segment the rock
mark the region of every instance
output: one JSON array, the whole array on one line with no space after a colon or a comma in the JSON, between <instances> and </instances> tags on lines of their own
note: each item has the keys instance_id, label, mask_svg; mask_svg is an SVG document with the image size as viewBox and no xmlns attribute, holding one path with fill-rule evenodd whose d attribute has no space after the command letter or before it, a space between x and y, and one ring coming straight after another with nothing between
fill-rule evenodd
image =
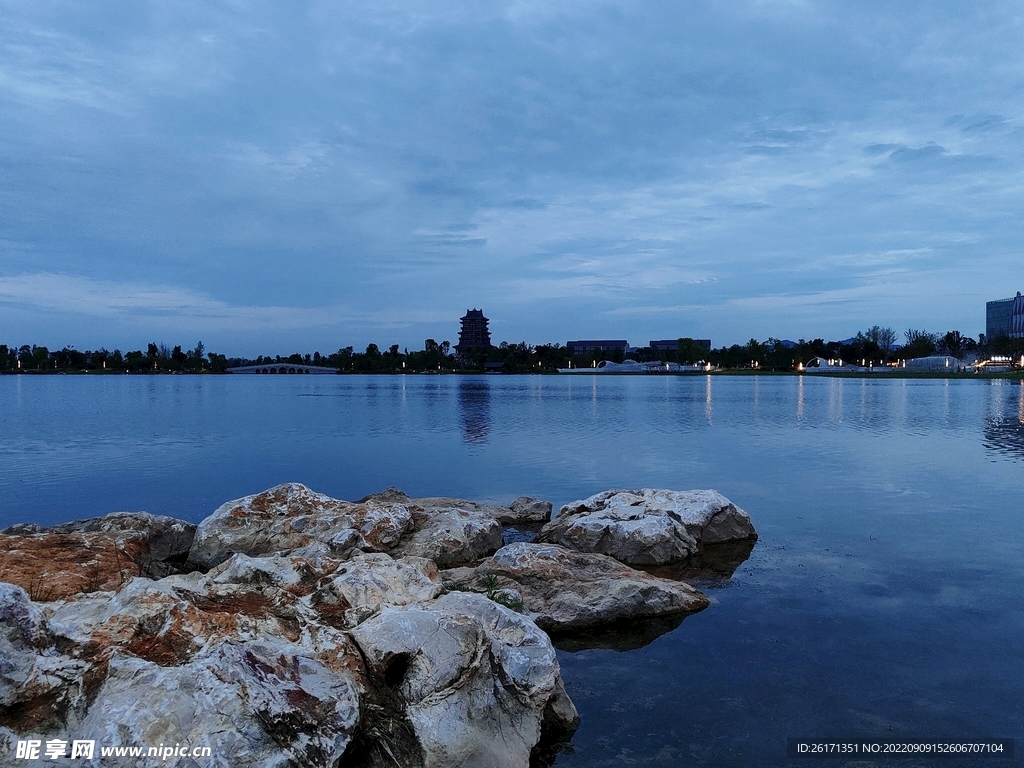
<instances>
[{"instance_id":1,"label":"rock","mask_svg":"<svg viewBox=\"0 0 1024 768\"><path fill-rule=\"evenodd\" d=\"M428 601L440 595L442 584L435 563L424 558L406 557L396 560L385 554L364 554L355 557L339 566L330 579L321 585L311 601L315 609L325 615L330 611L342 615L346 626L354 626L379 611L383 605L401 606Z\"/></svg>"},{"instance_id":2,"label":"rock","mask_svg":"<svg viewBox=\"0 0 1024 768\"><path fill-rule=\"evenodd\" d=\"M160 764L233 766L336 765L341 761L359 722L359 688L356 676L337 673L308 650L283 640L266 637L251 641L231 640L215 644L181 665L165 666L128 654L115 654L110 660L107 676L82 724L65 738L92 738L103 744L148 745L199 745L211 747L212 759L190 762L183 760Z\"/></svg>"},{"instance_id":3,"label":"rock","mask_svg":"<svg viewBox=\"0 0 1024 768\"><path fill-rule=\"evenodd\" d=\"M658 578L629 567L605 555L577 552L557 545L520 542L506 546L474 568L461 568L444 571L441 578L449 587L487 591L496 597L505 591L513 591L521 599L523 611L537 622L540 628L555 633L631 621L696 612L708 606L709 601L702 593L682 582Z\"/></svg>"},{"instance_id":4,"label":"rock","mask_svg":"<svg viewBox=\"0 0 1024 768\"><path fill-rule=\"evenodd\" d=\"M426 507L414 514L414 531L394 549L393 553L429 558L442 568L474 562L496 551L503 544L501 524L493 516L471 504L462 504L457 500L450 500L451 504Z\"/></svg>"},{"instance_id":5,"label":"rock","mask_svg":"<svg viewBox=\"0 0 1024 768\"><path fill-rule=\"evenodd\" d=\"M96 739L107 745L192 744L212 747L215 765L335 764L342 758L358 725L360 694L367 686L363 661L348 635L322 623L302 595L308 564L269 557L274 564L265 568L238 558L215 573L172 576L156 582L135 577L116 592L98 592L48 604L34 620L27 595L10 585L0 585L0 611L5 629L15 628L22 639L15 655L3 647L4 668L13 667L3 704L19 716L4 721L21 738L31 734L67 739ZM33 706L48 711L50 718L26 716ZM34 670L51 687L43 691L32 679ZM37 639L30 648L23 640L34 632ZM193 765L185 760L168 765Z\"/></svg>"},{"instance_id":6,"label":"rock","mask_svg":"<svg viewBox=\"0 0 1024 768\"><path fill-rule=\"evenodd\" d=\"M575 728L576 712L565 693L551 641L533 622L478 595L440 595L442 588L434 562L421 558L359 552L346 562L325 557L314 562L293 556L250 557L239 553L205 573L174 574L156 581L134 576L114 590L92 592L38 605L17 585L0 585L0 749L19 739L95 739L104 746L183 745L210 747L213 766L364 765L447 766L450 755L465 759L467 765L525 766L542 736ZM397 653L409 655L410 676L389 660ZM159 764L195 768L191 758L174 757Z\"/></svg>"},{"instance_id":7,"label":"rock","mask_svg":"<svg viewBox=\"0 0 1024 768\"><path fill-rule=\"evenodd\" d=\"M5 727L31 731L66 725L68 713L84 707L85 695L83 680L88 665L65 657L52 649L47 649L40 607L31 601L25 590L14 584L0 583L0 721ZM0 726L0 747L3 742L4 728Z\"/></svg>"},{"instance_id":8,"label":"rock","mask_svg":"<svg viewBox=\"0 0 1024 768\"><path fill-rule=\"evenodd\" d=\"M687 561L704 546L755 537L756 533L747 514L714 490L676 491L657 489L643 489L637 491L609 490L562 507L556 519L544 526L537 541L559 544L579 551L606 554L632 566L655 566Z\"/></svg>"},{"instance_id":9,"label":"rock","mask_svg":"<svg viewBox=\"0 0 1024 768\"><path fill-rule=\"evenodd\" d=\"M384 502L351 503L316 493L297 482L277 486L261 493L225 503L199 524L188 559L198 567L207 568L217 565L236 553L256 556L274 553L283 555L292 554L313 560L323 557L345 557L354 549L377 551L391 547L412 526L412 514L407 505Z\"/></svg>"},{"instance_id":10,"label":"rock","mask_svg":"<svg viewBox=\"0 0 1024 768\"><path fill-rule=\"evenodd\" d=\"M78 593L114 589L133 576L159 578L182 569L197 526L186 522L143 512L129 513L123 512L46 528L34 525L17 525L0 532L0 573L7 582L21 585L35 601L58 600Z\"/></svg>"},{"instance_id":11,"label":"rock","mask_svg":"<svg viewBox=\"0 0 1024 768\"><path fill-rule=\"evenodd\" d=\"M425 604L383 608L378 615L363 622L351 631L375 676L387 680L406 702L406 712L420 747L424 768L446 768L457 765L466 768L525 768L544 728L575 729L579 718L561 683L558 661L549 639L533 622L479 595L455 592Z\"/></svg>"},{"instance_id":12,"label":"rock","mask_svg":"<svg viewBox=\"0 0 1024 768\"><path fill-rule=\"evenodd\" d=\"M550 502L523 496L516 499L498 518L503 525L536 525L548 522L551 516L552 506Z\"/></svg>"},{"instance_id":13,"label":"rock","mask_svg":"<svg viewBox=\"0 0 1024 768\"><path fill-rule=\"evenodd\" d=\"M470 562L486 556L501 546L501 529L490 507L459 499L411 499L395 487L353 503L337 500L312 491L301 484L292 483L278 486L258 494L224 504L199 524L189 558L197 567L208 568L223 562L235 553L257 556L271 553L288 554L315 561L321 558L345 559L359 552L384 552L430 558L443 567Z\"/></svg>"}]
</instances>

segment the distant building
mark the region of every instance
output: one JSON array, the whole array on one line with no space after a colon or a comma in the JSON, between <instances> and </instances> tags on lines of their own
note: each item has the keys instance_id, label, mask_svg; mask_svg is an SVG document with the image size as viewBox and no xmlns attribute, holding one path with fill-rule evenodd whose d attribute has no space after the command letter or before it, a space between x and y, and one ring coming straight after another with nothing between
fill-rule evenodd
<instances>
[{"instance_id":1,"label":"distant building","mask_svg":"<svg viewBox=\"0 0 1024 768\"><path fill-rule=\"evenodd\" d=\"M986 339L994 339L1000 336L1008 336L1012 338L1024 338L1024 297L1022 297L1021 292L1017 292L1016 297L987 302L986 307Z\"/></svg>"},{"instance_id":2,"label":"distant building","mask_svg":"<svg viewBox=\"0 0 1024 768\"><path fill-rule=\"evenodd\" d=\"M475 349L481 348L488 349L492 346L488 325L489 319L484 316L482 310L474 309L469 310L460 320L461 326L459 334L459 342L454 348L459 355L464 355Z\"/></svg>"},{"instance_id":3,"label":"distant building","mask_svg":"<svg viewBox=\"0 0 1024 768\"><path fill-rule=\"evenodd\" d=\"M667 340L651 340L649 343L650 348L654 350L665 351L677 351L679 339L669 339ZM709 352L711 348L711 339L691 339L697 345Z\"/></svg>"},{"instance_id":4,"label":"distant building","mask_svg":"<svg viewBox=\"0 0 1024 768\"><path fill-rule=\"evenodd\" d=\"M630 350L627 340L578 340L576 341L567 341L566 346L574 356L587 354L596 351L600 351L608 353L618 350L626 355Z\"/></svg>"}]
</instances>

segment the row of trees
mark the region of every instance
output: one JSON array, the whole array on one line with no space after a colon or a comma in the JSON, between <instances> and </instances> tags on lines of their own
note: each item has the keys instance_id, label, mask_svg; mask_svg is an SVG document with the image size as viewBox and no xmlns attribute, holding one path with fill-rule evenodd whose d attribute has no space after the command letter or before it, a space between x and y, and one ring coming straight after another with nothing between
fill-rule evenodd
<instances>
[{"instance_id":1,"label":"row of trees","mask_svg":"<svg viewBox=\"0 0 1024 768\"><path fill-rule=\"evenodd\" d=\"M18 348L0 344L0 371L53 372L84 371L135 372L223 372L227 367L227 356L213 352L207 353L201 340L193 349L185 350L179 345L172 348L162 344L150 343L144 353L141 349L123 353L118 348L111 352L105 349L81 351L68 347L52 352L46 346L24 345Z\"/></svg>"},{"instance_id":2,"label":"row of trees","mask_svg":"<svg viewBox=\"0 0 1024 768\"><path fill-rule=\"evenodd\" d=\"M961 360L969 356L998 355L1018 357L1024 353L1024 339L1013 339L1003 336L988 341L982 333L977 340L954 329L941 334L919 329L909 329L903 332L903 344L898 344L899 336L891 327L873 326L844 342L834 341L827 343L820 339L785 342L770 338L763 343L753 339L746 344L711 351L706 359L717 367L732 368L752 367L773 370L791 370L796 363L818 357L832 359L839 358L852 363L881 364L936 355L949 355Z\"/></svg>"},{"instance_id":3,"label":"row of trees","mask_svg":"<svg viewBox=\"0 0 1024 768\"><path fill-rule=\"evenodd\" d=\"M556 344L530 345L525 342L511 344L504 342L495 347L477 349L464 356L456 355L450 342L426 339L422 350L411 351L396 344L382 350L377 344L369 344L363 352L357 352L350 345L328 355L295 353L286 357L263 355L256 358L233 358L228 360L229 367L249 365L298 364L315 365L338 368L341 372L361 373L426 372L450 372L459 370L482 371L487 363L502 363L504 372L517 372L551 371L568 364L569 354L566 348Z\"/></svg>"},{"instance_id":4,"label":"row of trees","mask_svg":"<svg viewBox=\"0 0 1024 768\"><path fill-rule=\"evenodd\" d=\"M530 345L524 342L477 349L467 355L457 356L449 341L425 340L423 350L411 351L396 344L384 349L370 343L362 353L349 346L324 356L319 352L229 359L218 353L207 353L201 341L190 351L151 342L146 349L127 352L101 350L81 352L69 347L51 353L46 347L26 346L15 348L0 344L0 371L40 371L221 372L233 366L250 365L303 364L335 368L342 372L361 373L483 371L487 363L502 363L501 370L508 373L547 372L570 365L586 368L605 359L620 363L624 357L623 350L598 351L574 357L568 348L557 344ZM894 329L875 325L844 342L818 340L786 342L774 338L710 350L691 338L680 338L674 350L637 349L630 354L635 360L686 363L707 362L718 368L752 368L764 370L790 370L814 357L839 358L856 363L864 361L876 364L945 353L961 359L972 353L1018 356L1024 354L1024 340L1002 337L989 341L982 335L976 340L955 330L940 334L914 329L904 331L902 345Z\"/></svg>"}]
</instances>

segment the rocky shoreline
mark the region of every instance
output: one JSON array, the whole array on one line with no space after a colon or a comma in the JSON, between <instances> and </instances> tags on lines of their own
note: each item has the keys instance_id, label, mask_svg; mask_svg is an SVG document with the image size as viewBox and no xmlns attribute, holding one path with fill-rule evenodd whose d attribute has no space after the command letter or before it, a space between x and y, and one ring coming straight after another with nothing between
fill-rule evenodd
<instances>
[{"instance_id":1,"label":"rocky shoreline","mask_svg":"<svg viewBox=\"0 0 1024 768\"><path fill-rule=\"evenodd\" d=\"M647 642L710 603L702 593L678 578L701 568L728 575L749 553L757 535L746 513L714 491L612 490L563 506L553 520L548 502L522 497L506 508L449 498L414 499L393 488L354 502L333 499L294 483L224 504L198 525L145 513L123 513L46 528L23 523L0 533L0 754L13 754L17 741L88 739L107 746L203 745L211 748L210 758L93 758L90 765L263 766L392 766L514 768L547 764L580 721L563 683L552 639L563 648L603 647L617 633L628 648Z\"/></svg>"}]
</instances>

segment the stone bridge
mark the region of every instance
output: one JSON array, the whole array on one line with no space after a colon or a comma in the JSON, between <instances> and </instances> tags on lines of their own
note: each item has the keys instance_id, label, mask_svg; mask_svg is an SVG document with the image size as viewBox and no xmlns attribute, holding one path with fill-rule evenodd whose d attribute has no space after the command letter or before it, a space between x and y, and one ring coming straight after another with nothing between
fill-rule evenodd
<instances>
[{"instance_id":1,"label":"stone bridge","mask_svg":"<svg viewBox=\"0 0 1024 768\"><path fill-rule=\"evenodd\" d=\"M268 363L261 365L256 365L232 367L226 369L226 373L253 374L336 374L340 372L336 368L283 362L281 363Z\"/></svg>"}]
</instances>

